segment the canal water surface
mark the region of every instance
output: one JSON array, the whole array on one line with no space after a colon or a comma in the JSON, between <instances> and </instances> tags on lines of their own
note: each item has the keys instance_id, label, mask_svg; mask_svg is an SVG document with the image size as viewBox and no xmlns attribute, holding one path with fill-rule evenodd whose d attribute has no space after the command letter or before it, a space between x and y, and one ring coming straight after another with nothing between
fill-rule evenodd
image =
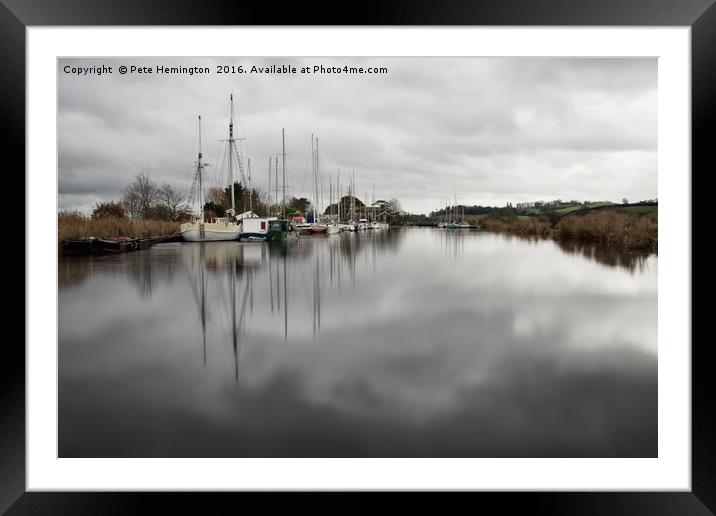
<instances>
[{"instance_id":1,"label":"canal water surface","mask_svg":"<svg viewBox=\"0 0 716 516\"><path fill-rule=\"evenodd\" d=\"M59 264L59 456L66 457L656 457L657 453L657 256L612 253L602 249L468 231L415 228L304 238L283 248L259 243L166 243L144 251L110 256L61 258Z\"/></svg>"}]
</instances>

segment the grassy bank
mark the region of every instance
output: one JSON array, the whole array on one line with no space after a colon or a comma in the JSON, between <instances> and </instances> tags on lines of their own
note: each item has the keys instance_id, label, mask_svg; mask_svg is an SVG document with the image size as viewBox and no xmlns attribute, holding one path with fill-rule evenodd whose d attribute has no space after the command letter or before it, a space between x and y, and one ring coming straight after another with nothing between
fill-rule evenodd
<instances>
[{"instance_id":1,"label":"grassy bank","mask_svg":"<svg viewBox=\"0 0 716 516\"><path fill-rule=\"evenodd\" d=\"M654 252L658 251L658 225L653 210L641 210L641 212L631 212L620 209L605 208L585 213L571 213L551 222L536 218L488 218L483 220L482 228L488 231L500 232L531 237L551 237L560 241L574 241L624 249Z\"/></svg>"},{"instance_id":2,"label":"grassy bank","mask_svg":"<svg viewBox=\"0 0 716 516\"><path fill-rule=\"evenodd\" d=\"M144 238L158 236L171 236L179 233L179 222L156 220L142 220L108 217L95 219L74 213L59 213L58 218L58 236L60 240L72 240L83 239L91 237L102 238L117 236L124 236L132 238Z\"/></svg>"}]
</instances>

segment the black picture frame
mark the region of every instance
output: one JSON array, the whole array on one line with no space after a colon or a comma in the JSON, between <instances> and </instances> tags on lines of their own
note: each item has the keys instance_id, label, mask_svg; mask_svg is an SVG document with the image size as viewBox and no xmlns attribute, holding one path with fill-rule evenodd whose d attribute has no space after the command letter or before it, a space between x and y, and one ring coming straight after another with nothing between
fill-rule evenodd
<instances>
[{"instance_id":1,"label":"black picture frame","mask_svg":"<svg viewBox=\"0 0 716 516\"><path fill-rule=\"evenodd\" d=\"M691 27L692 119L692 207L692 235L699 235L700 221L694 207L703 206L698 196L705 193L693 188L693 179L716 171L716 159L712 141L716 126L716 6L712 0L513 0L472 2L453 0L437 2L404 0L323 6L298 2L279 8L269 3L252 5L247 2L130 0L0 0L0 97L2 125L6 171L25 169L25 30L27 26L108 25L427 25L684 26ZM552 514L714 514L716 510L716 425L714 419L714 377L707 356L710 341L692 339L692 354L692 492L468 493L456 498L474 508L499 507L500 512L515 510ZM218 502L236 503L235 496L265 506L265 495L242 493L213 494L143 493L91 493L25 492L25 348L19 339L5 338L2 362L0 407L0 514L118 514L149 512L150 505L158 502L165 511L207 513L207 504ZM361 509L383 504L384 495L373 493L353 493L333 507L337 510ZM289 493L287 501L295 510L305 504L315 510L315 496ZM415 496L422 508L444 509L444 497ZM692 303L692 328L694 316L708 306ZM692 270L705 271L692 251ZM13 310L24 310L25 304L12 300ZM336 504L334 496L322 497L322 503ZM29 203L23 180L13 191L23 190ZM20 248L17 243L12 250L15 257ZM33 272L25 268L25 277Z\"/></svg>"}]
</instances>

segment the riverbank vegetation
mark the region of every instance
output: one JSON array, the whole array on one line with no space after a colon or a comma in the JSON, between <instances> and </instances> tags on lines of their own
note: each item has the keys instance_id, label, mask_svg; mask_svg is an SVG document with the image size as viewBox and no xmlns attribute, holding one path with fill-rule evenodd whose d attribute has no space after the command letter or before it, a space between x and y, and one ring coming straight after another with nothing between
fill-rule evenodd
<instances>
[{"instance_id":1,"label":"riverbank vegetation","mask_svg":"<svg viewBox=\"0 0 716 516\"><path fill-rule=\"evenodd\" d=\"M658 252L658 225L655 217L649 215L649 212L632 212L608 207L599 210L583 213L575 212L549 220L543 217L534 217L526 218L493 216L484 218L481 224L483 230L507 233L530 237L551 237L560 241L573 241L598 244L603 246L652 252Z\"/></svg>"},{"instance_id":2,"label":"riverbank vegetation","mask_svg":"<svg viewBox=\"0 0 716 516\"><path fill-rule=\"evenodd\" d=\"M65 211L58 214L58 236L61 241L79 240L92 237L101 238L124 236L132 238L145 238L159 236L170 236L179 234L179 225L176 221L141 219L133 219L125 217L110 216L96 217L89 217L75 211L69 212Z\"/></svg>"},{"instance_id":3,"label":"riverbank vegetation","mask_svg":"<svg viewBox=\"0 0 716 516\"><path fill-rule=\"evenodd\" d=\"M465 213L464 220L472 225L487 231L514 234L520 236L542 238L546 237L561 241L572 241L600 245L609 247L650 252L656 252L658 248L658 203L655 198L632 203L624 198L621 204L605 201L589 202L559 201L508 204L502 207L468 206L449 207L414 220L415 225L434 225L451 217L452 213Z\"/></svg>"},{"instance_id":4,"label":"riverbank vegetation","mask_svg":"<svg viewBox=\"0 0 716 516\"><path fill-rule=\"evenodd\" d=\"M562 218L555 227L555 236L560 240L574 240L582 242L590 242L612 247L618 247L656 252L658 245L658 226L656 221L649 216L609 209L611 210L601 210L581 216L572 215Z\"/></svg>"}]
</instances>

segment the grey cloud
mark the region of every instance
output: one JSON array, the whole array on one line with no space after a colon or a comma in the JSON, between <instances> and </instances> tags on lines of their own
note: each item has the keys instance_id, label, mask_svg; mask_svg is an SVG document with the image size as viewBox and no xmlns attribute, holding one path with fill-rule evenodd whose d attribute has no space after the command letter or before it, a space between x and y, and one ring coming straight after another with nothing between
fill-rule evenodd
<instances>
[{"instance_id":1,"label":"grey cloud","mask_svg":"<svg viewBox=\"0 0 716 516\"><path fill-rule=\"evenodd\" d=\"M649 58L260 58L225 58L64 59L59 61L59 206L87 209L93 191L100 197L117 197L139 169L158 182L166 181L187 189L196 150L196 115L203 115L205 155L215 164L221 156L219 139L225 137L228 114L228 95L233 91L242 146L254 165L254 183L266 189L267 160L281 151L281 128L286 127L290 194L311 196L311 180L306 178L311 133L317 134L321 140L322 180L355 169L358 195L371 194L374 181L378 198L398 198L409 211L429 211L438 207L432 201L459 193L462 201L477 205L554 198L605 199L657 197L657 60ZM78 77L62 73L62 66L103 64L127 64L181 66L226 64L266 66L272 64L311 65L388 66L388 75L196 75L192 77L149 75L113 75ZM218 166L211 180L220 183Z\"/></svg>"}]
</instances>

